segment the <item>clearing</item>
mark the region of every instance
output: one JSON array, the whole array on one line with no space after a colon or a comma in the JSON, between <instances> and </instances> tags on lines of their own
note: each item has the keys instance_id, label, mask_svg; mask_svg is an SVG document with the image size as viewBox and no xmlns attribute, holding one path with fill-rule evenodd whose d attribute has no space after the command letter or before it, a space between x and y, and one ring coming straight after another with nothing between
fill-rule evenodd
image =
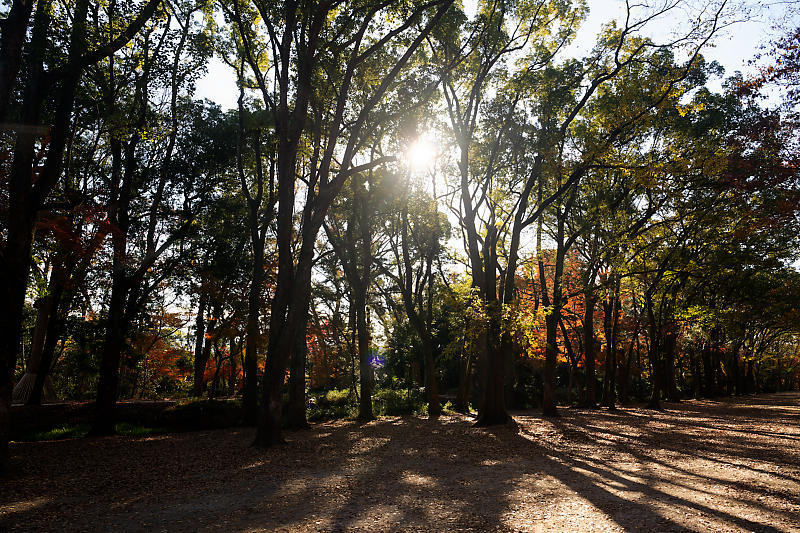
<instances>
[{"instance_id":1,"label":"clearing","mask_svg":"<svg viewBox=\"0 0 800 533\"><path fill-rule=\"evenodd\" d=\"M800 392L721 400L699 400L667 405L663 413L628 407L615 412L562 409L560 419L548 420L533 412L514 412L515 426L475 430L466 416L445 416L436 421L414 418L384 418L364 425L350 420L318 424L307 430L287 434L287 445L265 452L251 447L252 429L221 430L143 437L111 437L11 444L18 471L3 481L0 493L0 531L66 530L71 531L331 531L457 530L580 531L800 531Z\"/></svg>"}]
</instances>

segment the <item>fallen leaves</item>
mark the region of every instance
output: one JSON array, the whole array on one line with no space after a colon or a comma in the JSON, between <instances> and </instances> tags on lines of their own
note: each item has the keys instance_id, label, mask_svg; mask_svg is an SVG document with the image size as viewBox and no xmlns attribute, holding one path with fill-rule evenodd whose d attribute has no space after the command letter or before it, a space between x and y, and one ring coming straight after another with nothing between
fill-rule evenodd
<instances>
[{"instance_id":1,"label":"fallen leaves","mask_svg":"<svg viewBox=\"0 0 800 533\"><path fill-rule=\"evenodd\" d=\"M689 401L670 405L664 413L629 407L615 412L564 409L560 420L544 420L535 412L515 412L515 425L476 430L465 416L444 417L436 422L414 418L382 419L367 425L338 420L287 435L287 445L265 451L250 447L253 435L251 430L221 430L140 438L121 437L13 444L12 452L21 469L0 490L0 525L15 531L58 529L81 531L218 531L389 531L394 530L501 531L661 531L680 530L749 531L799 531L800 517L800 394L795 393L717 402Z\"/></svg>"}]
</instances>

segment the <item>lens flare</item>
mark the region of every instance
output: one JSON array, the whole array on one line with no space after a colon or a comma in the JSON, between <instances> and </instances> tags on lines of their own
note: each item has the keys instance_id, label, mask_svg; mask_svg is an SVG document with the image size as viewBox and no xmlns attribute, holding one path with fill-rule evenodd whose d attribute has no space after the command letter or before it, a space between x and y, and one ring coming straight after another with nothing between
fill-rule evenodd
<instances>
[{"instance_id":1,"label":"lens flare","mask_svg":"<svg viewBox=\"0 0 800 533\"><path fill-rule=\"evenodd\" d=\"M438 154L437 147L434 141L426 135L422 135L412 144L409 147L406 154L406 160L409 167L413 172L417 173L426 172L432 169Z\"/></svg>"}]
</instances>

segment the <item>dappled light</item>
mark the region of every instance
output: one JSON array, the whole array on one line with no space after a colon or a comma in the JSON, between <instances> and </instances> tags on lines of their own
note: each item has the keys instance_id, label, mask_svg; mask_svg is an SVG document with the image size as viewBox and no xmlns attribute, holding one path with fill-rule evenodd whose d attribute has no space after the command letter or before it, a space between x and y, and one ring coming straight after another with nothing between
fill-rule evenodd
<instances>
[{"instance_id":1,"label":"dappled light","mask_svg":"<svg viewBox=\"0 0 800 533\"><path fill-rule=\"evenodd\" d=\"M543 524L550 530L658 531L679 530L749 531L789 531L800 521L800 468L795 459L800 451L800 417L783 410L800 402L798 392L717 402L693 401L672 405L658 414L639 408L624 408L615 413L566 409L555 423L529 412L514 413L515 424L475 432L466 417L447 415L434 424L420 418L405 418L402 426L388 420L358 427L350 421L336 421L287 435L287 444L264 456L250 446L251 430L219 431L171 436L158 442L101 439L58 442L58 460L46 443L27 443L15 449L24 471L12 478L12 490L0 495L0 510L24 531L35 530L58 518L73 529L144 530L156 527L174 531L211 531L224 523L230 532L288 528L301 531L397 528L421 530L535 530ZM101 464L115 464L130 477L115 482L115 472L101 469ZM85 492L93 497L79 506L63 505ZM714 425L722 417L731 428L749 428L744 435ZM41 477L42 483L15 483ZM21 501L38 503L21 507Z\"/></svg>"}]
</instances>

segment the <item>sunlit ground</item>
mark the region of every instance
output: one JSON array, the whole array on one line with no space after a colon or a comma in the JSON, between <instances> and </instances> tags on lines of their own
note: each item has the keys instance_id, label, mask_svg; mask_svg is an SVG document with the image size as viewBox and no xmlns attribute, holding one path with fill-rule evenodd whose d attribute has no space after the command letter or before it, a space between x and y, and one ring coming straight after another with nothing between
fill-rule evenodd
<instances>
[{"instance_id":1,"label":"sunlit ground","mask_svg":"<svg viewBox=\"0 0 800 533\"><path fill-rule=\"evenodd\" d=\"M575 531L799 531L800 522L800 393L720 401L691 401L668 405L665 412L623 408L617 412L564 410L559 420L544 420L535 412L515 412L516 425L486 430L473 429L468 418L448 415L437 422L416 418L387 418L364 424L345 420L317 425L309 430L288 434L288 445L265 452L250 447L253 430L224 430L170 435L166 438L122 437L13 444L12 452L21 469L0 491L0 530L133 531L317 531L470 530Z\"/></svg>"}]
</instances>

